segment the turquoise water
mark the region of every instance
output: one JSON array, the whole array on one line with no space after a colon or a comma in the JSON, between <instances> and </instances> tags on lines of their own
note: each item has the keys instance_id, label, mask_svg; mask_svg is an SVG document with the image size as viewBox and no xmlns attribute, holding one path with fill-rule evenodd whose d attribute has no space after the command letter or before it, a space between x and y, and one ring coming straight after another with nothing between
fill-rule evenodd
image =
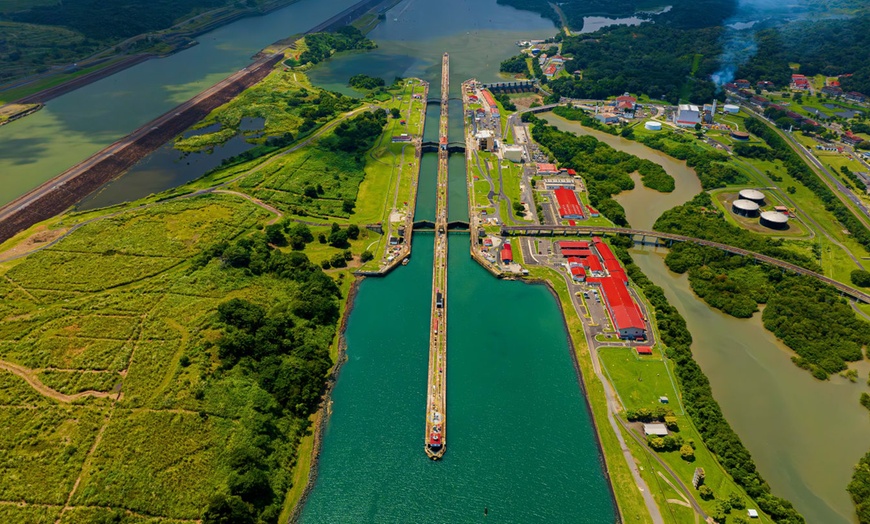
<instances>
[{"instance_id":1,"label":"turquoise water","mask_svg":"<svg viewBox=\"0 0 870 524\"><path fill-rule=\"evenodd\" d=\"M434 234L415 233L411 262L383 279L366 279L360 287L347 328L348 358L338 380L320 457L318 480L304 508L302 522L468 522L485 519L494 522L615 522L616 516L590 416L572 363L567 337L558 306L546 287L497 280L470 258L468 234L452 234L449 241L448 332L448 447L443 461L431 462L424 453L424 421ZM492 78L498 62L516 52L514 41L522 38L496 31L476 54L490 57L490 63L477 59L471 49L457 49L456 43L442 33L430 49L411 37L428 38L432 28L423 23L418 35L409 31L399 47L420 53L411 60L400 54L388 55L395 33L387 34L393 18L413 20L428 13L438 21L458 2L450 1L438 8L412 0L400 4L387 16L389 22L372 34L381 47L375 53L336 59L311 71L319 85L340 87L341 79L371 66L396 68L395 75L419 74L431 83L430 97L440 95L439 63L442 51L451 51L451 94L459 92L459 84L469 77ZM456 153L449 157L449 220L468 220L465 157ZM434 218L437 156L431 153L423 156L415 220ZM516 27L535 17L486 2L472 5L497 20L509 13ZM451 102L449 132L451 141L463 141L461 102ZM430 106L424 137L437 140L439 106ZM457 17L450 21L460 38L466 19Z\"/></svg>"},{"instance_id":2,"label":"turquoise water","mask_svg":"<svg viewBox=\"0 0 870 524\"><path fill-rule=\"evenodd\" d=\"M448 310L448 450L442 462L431 462L423 452L424 417L433 241L432 233L415 234L412 262L384 279L367 279L361 285L347 329L348 361L343 367L334 392L333 412L323 441L317 485L304 509L303 522L467 522L484 518L484 508L488 508L487 522L614 522L615 516L592 426L573 367L563 324L556 304L545 287L496 280L469 258L467 234L450 235Z\"/></svg>"}]
</instances>

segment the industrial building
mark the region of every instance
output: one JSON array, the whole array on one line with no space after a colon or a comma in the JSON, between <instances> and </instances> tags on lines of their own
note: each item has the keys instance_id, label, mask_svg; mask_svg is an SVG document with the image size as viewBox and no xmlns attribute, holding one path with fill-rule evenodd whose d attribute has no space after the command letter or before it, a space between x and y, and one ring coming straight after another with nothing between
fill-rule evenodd
<instances>
[{"instance_id":1,"label":"industrial building","mask_svg":"<svg viewBox=\"0 0 870 524\"><path fill-rule=\"evenodd\" d=\"M581 206L573 189L560 188L554 191L555 197L557 201L559 216L564 219L573 219L584 218L584 215Z\"/></svg>"},{"instance_id":2,"label":"industrial building","mask_svg":"<svg viewBox=\"0 0 870 524\"><path fill-rule=\"evenodd\" d=\"M574 241L561 241L557 243L563 256L567 258L566 265L576 281L580 273L571 268L582 268L585 281L600 287L603 300L620 338L626 340L646 340L646 324L640 309L627 288L628 279L623 268L609 246L595 236L591 250L588 242Z\"/></svg>"},{"instance_id":3,"label":"industrial building","mask_svg":"<svg viewBox=\"0 0 870 524\"><path fill-rule=\"evenodd\" d=\"M700 108L696 105L680 104L674 118L674 123L680 127L693 127L697 124L700 124L702 116Z\"/></svg>"},{"instance_id":4,"label":"industrial building","mask_svg":"<svg viewBox=\"0 0 870 524\"><path fill-rule=\"evenodd\" d=\"M739 192L739 199L751 201L757 203L755 204L764 205L765 201L765 195L760 191L753 189L744 189Z\"/></svg>"},{"instance_id":5,"label":"industrial building","mask_svg":"<svg viewBox=\"0 0 870 524\"><path fill-rule=\"evenodd\" d=\"M737 199L732 204L732 212L737 215L747 217L758 217L760 207L758 203L749 200Z\"/></svg>"},{"instance_id":6,"label":"industrial building","mask_svg":"<svg viewBox=\"0 0 870 524\"><path fill-rule=\"evenodd\" d=\"M575 181L573 177L565 177L559 176L557 177L543 178L544 188L546 190L564 189L575 190Z\"/></svg>"},{"instance_id":7,"label":"industrial building","mask_svg":"<svg viewBox=\"0 0 870 524\"><path fill-rule=\"evenodd\" d=\"M774 211L766 211L761 213L760 224L771 229L776 229L778 230L787 229L789 217L782 213Z\"/></svg>"},{"instance_id":8,"label":"industrial building","mask_svg":"<svg viewBox=\"0 0 870 524\"><path fill-rule=\"evenodd\" d=\"M501 251L500 256L503 264L509 264L513 262L512 249L510 243L505 243Z\"/></svg>"},{"instance_id":9,"label":"industrial building","mask_svg":"<svg viewBox=\"0 0 870 524\"><path fill-rule=\"evenodd\" d=\"M500 113L498 106L494 98L491 93L487 90L482 90L481 92L484 98L485 103L494 117L498 118Z\"/></svg>"},{"instance_id":10,"label":"industrial building","mask_svg":"<svg viewBox=\"0 0 870 524\"><path fill-rule=\"evenodd\" d=\"M543 176L548 175L552 175L560 173L555 164L549 163L537 163L537 174Z\"/></svg>"},{"instance_id":11,"label":"industrial building","mask_svg":"<svg viewBox=\"0 0 870 524\"><path fill-rule=\"evenodd\" d=\"M515 163L519 163L523 161L523 153L524 151L522 146L512 145L503 145L501 148L504 158Z\"/></svg>"},{"instance_id":12,"label":"industrial building","mask_svg":"<svg viewBox=\"0 0 870 524\"><path fill-rule=\"evenodd\" d=\"M494 134L492 130L486 129L482 129L474 136L478 141L478 146L479 150L486 151L493 151L495 143L494 138Z\"/></svg>"}]
</instances>

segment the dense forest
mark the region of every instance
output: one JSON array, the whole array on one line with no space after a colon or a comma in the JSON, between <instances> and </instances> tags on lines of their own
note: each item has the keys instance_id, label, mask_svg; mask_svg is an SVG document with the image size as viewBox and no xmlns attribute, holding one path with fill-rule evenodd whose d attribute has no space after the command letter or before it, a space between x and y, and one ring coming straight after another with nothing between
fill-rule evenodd
<instances>
[{"instance_id":1,"label":"dense forest","mask_svg":"<svg viewBox=\"0 0 870 524\"><path fill-rule=\"evenodd\" d=\"M270 276L292 291L287 301L278 303L234 298L219 305L214 325L221 333L215 343L220 364L209 377L209 381L234 382L237 387L257 388L260 396L228 448L228 463L231 469L225 490L213 498L205 510L203 522L207 524L273 522L277 520L290 481L286 472L291 470L299 435L309 426L308 417L317 409L326 384L326 376L332 364L328 349L336 333L341 294L335 282L303 254L296 251L284 252L271 246L287 244L289 235L303 244L314 239L289 221L270 226L267 232L213 245L199 254L193 261L194 269L217 263L227 272Z\"/></svg>"},{"instance_id":2,"label":"dense forest","mask_svg":"<svg viewBox=\"0 0 870 524\"><path fill-rule=\"evenodd\" d=\"M549 82L550 88L559 95L574 98L603 98L628 92L647 95L655 99L663 99L675 104L684 96L693 102L702 103L710 101L716 93L716 87L708 78L719 66L721 28L681 30L658 24L644 24L636 27L610 27L589 35L580 35L563 38L562 54L574 58L565 64L567 72L582 71L581 77L563 77Z\"/></svg>"},{"instance_id":3,"label":"dense forest","mask_svg":"<svg viewBox=\"0 0 870 524\"><path fill-rule=\"evenodd\" d=\"M126 38L147 32L170 27L180 20L201 10L208 10L232 4L226 0L159 0L123 2L110 2L99 0L65 0L56 4L34 7L28 10L8 14L9 18L16 21L37 24L65 27L79 32L88 38L103 40ZM254 7L256 2L249 0L248 5Z\"/></svg>"},{"instance_id":4,"label":"dense forest","mask_svg":"<svg viewBox=\"0 0 870 524\"><path fill-rule=\"evenodd\" d=\"M828 76L851 75L841 79L842 86L845 91L855 91L870 93L870 55L867 51L870 46L870 13L859 17L813 21L801 21L781 26L764 29L758 32L755 38L758 48L757 53L738 70L737 76L751 81L770 80L779 86L788 85L792 72L789 63L799 64L799 72L806 75L822 74Z\"/></svg>"},{"instance_id":5,"label":"dense forest","mask_svg":"<svg viewBox=\"0 0 870 524\"><path fill-rule=\"evenodd\" d=\"M653 307L655 319L660 331L661 341L666 345L668 357L674 362L683 400L687 410L707 446L727 472L757 503L760 509L770 515L775 522L794 524L805 522L802 516L795 510L790 502L772 494L769 486L760 475L750 454L724 417L718 404L714 398L708 379L693 358L691 349L692 337L682 316L668 301L662 289L651 282L633 261L625 248L630 247L631 241L626 236L614 241L615 252L624 264L628 275L634 284L641 289Z\"/></svg>"},{"instance_id":6,"label":"dense forest","mask_svg":"<svg viewBox=\"0 0 870 524\"><path fill-rule=\"evenodd\" d=\"M345 26L333 33L315 33L304 36L307 49L300 54L299 60L300 64L316 64L330 57L332 53L356 49L372 49L378 46L363 35L360 30L352 26Z\"/></svg>"},{"instance_id":7,"label":"dense forest","mask_svg":"<svg viewBox=\"0 0 870 524\"><path fill-rule=\"evenodd\" d=\"M870 324L859 319L836 290L812 278L784 272L777 268L758 265L751 259L688 243L674 245L666 259L667 267L680 274L688 271L692 290L710 305L738 318L748 317L758 310L758 304L767 304L762 316L765 328L771 331L798 355L792 361L821 380L846 369L846 363L863 359L862 347L870 342ZM814 261L787 248L783 240L764 237L729 224L722 219L720 211L710 211L712 204L709 194L701 193L690 202L665 212L653 227L657 230L699 237L762 253L816 271L820 270Z\"/></svg>"},{"instance_id":8,"label":"dense forest","mask_svg":"<svg viewBox=\"0 0 870 524\"><path fill-rule=\"evenodd\" d=\"M645 180L650 180L649 187L665 192L674 190L674 181L659 165L626 153L618 151L590 136L578 136L571 133L561 131L526 112L523 119L533 122L532 131L533 139L552 154L562 167L575 169L584 174L591 205L595 206L602 214L618 225L627 226L624 209L611 197L624 190L634 189L634 181L629 176L637 170Z\"/></svg>"},{"instance_id":9,"label":"dense forest","mask_svg":"<svg viewBox=\"0 0 870 524\"><path fill-rule=\"evenodd\" d=\"M670 10L657 14L648 14L638 13L646 4L638 0L626 0L619 2L608 0L567 0L558 4L567 19L569 26L576 31L582 30L584 17L591 16L627 17L633 15L640 16L671 27L684 28L705 27L719 25L735 13L738 0L671 0L668 4L672 6ZM547 0L498 0L498 3L536 12L560 25L562 23L558 15Z\"/></svg>"},{"instance_id":10,"label":"dense forest","mask_svg":"<svg viewBox=\"0 0 870 524\"><path fill-rule=\"evenodd\" d=\"M870 452L868 452L859 462L856 466L850 483L847 488L856 507L856 513L861 524L870 524Z\"/></svg>"}]
</instances>

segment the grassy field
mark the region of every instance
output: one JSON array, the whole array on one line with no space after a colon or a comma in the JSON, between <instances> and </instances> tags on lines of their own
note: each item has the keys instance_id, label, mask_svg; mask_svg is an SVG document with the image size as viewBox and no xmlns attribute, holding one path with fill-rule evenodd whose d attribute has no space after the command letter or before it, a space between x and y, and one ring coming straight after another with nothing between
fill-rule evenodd
<instances>
[{"instance_id":1,"label":"grassy field","mask_svg":"<svg viewBox=\"0 0 870 524\"><path fill-rule=\"evenodd\" d=\"M304 203L305 219L312 220L310 210L329 211L310 231L314 238L301 252L316 264L351 251L350 267L325 270L347 298L360 253L381 241L381 236L365 229L344 248L317 241L330 233L330 224L382 220L386 212L383 197L371 206L369 196L387 192L412 193L411 176L396 177L378 161L400 150L389 139L396 132L422 133L422 103L409 95L423 90L419 80L401 87L381 105L402 110L406 125L392 118L373 149L353 156L327 149L328 130L312 144L272 161L278 152L219 170L183 187L135 203L56 217L0 245L0 251L31 246L29 236L82 225L55 245L0 266L0 365L14 373L0 372L0 420L8 430L0 439L6 459L0 467L0 521L84 523L124 516L124 522L163 524L200 519L210 496L226 491L234 471L228 451L255 437L252 431L263 424L258 413L266 399L255 378L239 369L218 372L216 306L234 297L268 305L293 302L301 284L269 274L225 267L220 261L198 262L203 249L253 235L278 219L275 212L232 192L167 199L240 176L238 192L291 194L319 184L318 197ZM310 421L283 415L280 432L268 445L280 462L271 472L270 484L285 514L295 504L309 472L312 447ZM200 127L224 118L227 124L286 102L284 97L268 95L261 87L248 94L253 108L223 106ZM360 185L367 195L352 217L330 203L355 198ZM293 119L286 115L272 115L278 133ZM416 158L406 156L403 175L417 171ZM272 198L278 210L297 211L288 204ZM338 337L333 338L330 355L338 356ZM21 501L41 506L11 506ZM265 83L276 82L283 70ZM341 299L340 314L348 305Z\"/></svg>"}]
</instances>

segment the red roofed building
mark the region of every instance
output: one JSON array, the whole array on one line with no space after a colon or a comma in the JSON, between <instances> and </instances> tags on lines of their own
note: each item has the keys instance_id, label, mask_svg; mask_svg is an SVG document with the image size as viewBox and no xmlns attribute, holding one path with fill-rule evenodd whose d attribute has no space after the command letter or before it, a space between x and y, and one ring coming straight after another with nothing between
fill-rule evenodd
<instances>
[{"instance_id":1,"label":"red roofed building","mask_svg":"<svg viewBox=\"0 0 870 524\"><path fill-rule=\"evenodd\" d=\"M858 144L864 140L860 136L854 135L851 131L847 131L842 137L842 141L850 145L854 146Z\"/></svg>"},{"instance_id":2,"label":"red roofed building","mask_svg":"<svg viewBox=\"0 0 870 524\"><path fill-rule=\"evenodd\" d=\"M845 99L856 102L861 103L865 102L867 100L867 96L861 93L852 91L854 92L849 92L844 95Z\"/></svg>"},{"instance_id":3,"label":"red roofed building","mask_svg":"<svg viewBox=\"0 0 870 524\"><path fill-rule=\"evenodd\" d=\"M548 78L553 76L557 73L557 68L556 64L549 64L543 72L544 76L548 77Z\"/></svg>"},{"instance_id":4,"label":"red roofed building","mask_svg":"<svg viewBox=\"0 0 870 524\"><path fill-rule=\"evenodd\" d=\"M573 267L578 267L582 266L582 261L580 258L576 257L569 257L567 261L568 268Z\"/></svg>"},{"instance_id":5,"label":"red roofed building","mask_svg":"<svg viewBox=\"0 0 870 524\"><path fill-rule=\"evenodd\" d=\"M554 164L550 163L537 163L537 174L542 175L553 174L557 174L559 171Z\"/></svg>"},{"instance_id":6,"label":"red roofed building","mask_svg":"<svg viewBox=\"0 0 870 524\"><path fill-rule=\"evenodd\" d=\"M511 245L506 243L503 247L501 251L501 259L504 264L508 264L513 262L512 251Z\"/></svg>"},{"instance_id":7,"label":"red roofed building","mask_svg":"<svg viewBox=\"0 0 870 524\"><path fill-rule=\"evenodd\" d=\"M751 84L748 80L744 79L739 79L734 82L738 88L745 89L751 88Z\"/></svg>"},{"instance_id":8,"label":"red roofed building","mask_svg":"<svg viewBox=\"0 0 870 524\"><path fill-rule=\"evenodd\" d=\"M792 74L792 87L799 89L809 89L809 80L804 75L798 74Z\"/></svg>"},{"instance_id":9,"label":"red roofed building","mask_svg":"<svg viewBox=\"0 0 870 524\"><path fill-rule=\"evenodd\" d=\"M601 288L604 299L614 324L614 328L618 331L620 338L634 340L646 338L646 326L637 304L635 303L623 281L618 278L611 277L601 279Z\"/></svg>"},{"instance_id":10,"label":"red roofed building","mask_svg":"<svg viewBox=\"0 0 870 524\"><path fill-rule=\"evenodd\" d=\"M577 282L584 282L586 279L586 272L584 268L579 266L569 267L572 277L572 279Z\"/></svg>"},{"instance_id":11,"label":"red roofed building","mask_svg":"<svg viewBox=\"0 0 870 524\"><path fill-rule=\"evenodd\" d=\"M600 216L600 215L599 211L594 208L587 206L588 211L591 217L595 218Z\"/></svg>"},{"instance_id":12,"label":"red roofed building","mask_svg":"<svg viewBox=\"0 0 870 524\"><path fill-rule=\"evenodd\" d=\"M559 241L558 244L560 248L565 249L575 248L584 249L589 249L589 242L585 241Z\"/></svg>"},{"instance_id":13,"label":"red roofed building","mask_svg":"<svg viewBox=\"0 0 870 524\"><path fill-rule=\"evenodd\" d=\"M573 257L580 257L578 258L592 257L593 255L592 251L588 249L572 248L562 248L562 254L564 258Z\"/></svg>"},{"instance_id":14,"label":"red roofed building","mask_svg":"<svg viewBox=\"0 0 870 524\"><path fill-rule=\"evenodd\" d=\"M603 268L600 261L596 256L590 256L583 259L583 264L593 275L598 276L603 276L604 274Z\"/></svg>"},{"instance_id":15,"label":"red roofed building","mask_svg":"<svg viewBox=\"0 0 870 524\"><path fill-rule=\"evenodd\" d=\"M610 249L608 245L600 241L600 238L599 241L595 243L595 247L601 256L602 260L607 261L614 261L618 266L618 262L615 256Z\"/></svg>"},{"instance_id":16,"label":"red roofed building","mask_svg":"<svg viewBox=\"0 0 870 524\"><path fill-rule=\"evenodd\" d=\"M636 348L636 352L640 355L652 355L653 353L651 347L647 346L637 346Z\"/></svg>"},{"instance_id":17,"label":"red roofed building","mask_svg":"<svg viewBox=\"0 0 870 524\"><path fill-rule=\"evenodd\" d=\"M561 218L567 219L576 218L583 218L583 214L582 209L574 191L562 188L554 191L558 207L558 212Z\"/></svg>"},{"instance_id":18,"label":"red roofed building","mask_svg":"<svg viewBox=\"0 0 870 524\"><path fill-rule=\"evenodd\" d=\"M635 110L636 102L637 102L636 98L626 94L616 98L616 105L617 109L624 111L632 112Z\"/></svg>"}]
</instances>

